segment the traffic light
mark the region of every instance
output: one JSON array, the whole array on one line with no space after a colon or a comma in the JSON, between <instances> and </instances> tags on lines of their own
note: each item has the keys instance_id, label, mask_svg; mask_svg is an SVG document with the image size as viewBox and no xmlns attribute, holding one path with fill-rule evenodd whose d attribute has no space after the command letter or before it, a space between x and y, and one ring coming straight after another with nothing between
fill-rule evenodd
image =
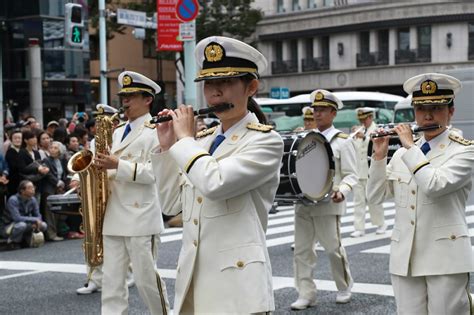
<instances>
[{"instance_id":1,"label":"traffic light","mask_svg":"<svg viewBox=\"0 0 474 315\"><path fill-rule=\"evenodd\" d=\"M73 47L77 47L82 48L84 42L83 38L84 28L84 24L82 10L82 5L74 3L66 3L65 6L65 42L67 46Z\"/></svg>"}]
</instances>

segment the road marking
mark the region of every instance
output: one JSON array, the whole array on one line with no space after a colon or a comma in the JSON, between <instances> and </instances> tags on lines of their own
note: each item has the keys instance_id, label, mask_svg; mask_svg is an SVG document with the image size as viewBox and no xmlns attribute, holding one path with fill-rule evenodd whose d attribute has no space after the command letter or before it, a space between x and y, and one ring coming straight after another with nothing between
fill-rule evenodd
<instances>
[{"instance_id":1,"label":"road marking","mask_svg":"<svg viewBox=\"0 0 474 315\"><path fill-rule=\"evenodd\" d=\"M24 276L46 272L56 272L82 274L86 274L86 265L80 264L39 263L37 262L15 261L0 261L0 269L9 270L32 270L26 272L0 277L0 281L18 276ZM391 285L381 284L355 283L351 291L354 293L373 294L378 295L393 296L393 292ZM273 276L273 291L285 288L294 288L294 277L283 277ZM318 290L329 291L338 291L333 280L315 280ZM160 276L169 279L176 279L176 269L159 269Z\"/></svg>"}]
</instances>

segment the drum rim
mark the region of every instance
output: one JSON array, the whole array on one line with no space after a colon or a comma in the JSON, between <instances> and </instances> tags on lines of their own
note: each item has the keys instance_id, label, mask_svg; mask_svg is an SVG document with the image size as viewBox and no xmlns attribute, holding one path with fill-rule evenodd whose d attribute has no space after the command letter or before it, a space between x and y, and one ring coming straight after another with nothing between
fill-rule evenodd
<instances>
[{"instance_id":1,"label":"drum rim","mask_svg":"<svg viewBox=\"0 0 474 315\"><path fill-rule=\"evenodd\" d=\"M328 196L333 186L334 177L335 173L335 166L334 155L330 144L324 135L318 132L314 131L310 131L304 136L302 140L298 145L298 150L297 148L298 153L301 152L299 148L303 141L307 137L316 137L320 142L324 144L328 158L328 162L329 162L326 182L324 186L320 195L316 196L312 196L306 193L301 189L301 185L298 180L298 175L295 169L296 177L296 181L297 181L303 196L308 199L312 201L320 201Z\"/></svg>"}]
</instances>

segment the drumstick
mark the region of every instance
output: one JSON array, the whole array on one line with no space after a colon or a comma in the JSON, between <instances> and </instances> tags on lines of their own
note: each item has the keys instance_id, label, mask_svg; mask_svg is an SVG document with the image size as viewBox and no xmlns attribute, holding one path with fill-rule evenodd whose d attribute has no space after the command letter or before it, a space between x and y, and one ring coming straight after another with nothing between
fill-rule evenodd
<instances>
[{"instance_id":1,"label":"drumstick","mask_svg":"<svg viewBox=\"0 0 474 315\"><path fill-rule=\"evenodd\" d=\"M77 188L78 187L75 187L71 189L66 192L62 195L63 197L68 195L75 191Z\"/></svg>"}]
</instances>

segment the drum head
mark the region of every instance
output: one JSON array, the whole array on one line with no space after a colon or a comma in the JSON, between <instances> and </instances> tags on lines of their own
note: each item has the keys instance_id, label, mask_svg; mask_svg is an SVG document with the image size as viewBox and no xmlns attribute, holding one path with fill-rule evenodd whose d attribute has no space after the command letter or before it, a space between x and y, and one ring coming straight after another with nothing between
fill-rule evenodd
<instances>
[{"instance_id":1,"label":"drum head","mask_svg":"<svg viewBox=\"0 0 474 315\"><path fill-rule=\"evenodd\" d=\"M298 152L296 158L295 166L297 181L304 196L313 201L319 201L325 198L332 189L332 183L335 169L332 150L330 145L326 139L322 134L315 132L310 132L301 140L298 146Z\"/></svg>"}]
</instances>

